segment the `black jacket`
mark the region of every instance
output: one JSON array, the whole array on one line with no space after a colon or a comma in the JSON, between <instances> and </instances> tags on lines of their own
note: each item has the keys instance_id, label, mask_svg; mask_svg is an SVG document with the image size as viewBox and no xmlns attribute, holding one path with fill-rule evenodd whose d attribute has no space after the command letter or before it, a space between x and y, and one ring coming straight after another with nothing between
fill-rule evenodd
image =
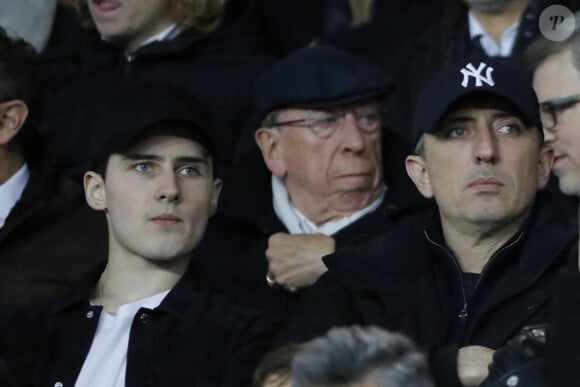
<instances>
[{"instance_id":1,"label":"black jacket","mask_svg":"<svg viewBox=\"0 0 580 387\"><path fill-rule=\"evenodd\" d=\"M558 269L565 265L576 237L577 230L557 208L546 195L540 195L531 216L519 232L495 253L479 278L472 300L465 308L461 273L454 257L447 249L442 239L438 217L409 219L406 224L361 249L354 249L326 257L325 262L330 269L297 305L289 321L276 340L277 344L308 339L324 332L332 326L353 324L376 325L407 334L424 348L432 351L431 362L437 382L444 386L460 385L456 375L456 357L458 346L481 345L494 349L501 346L524 326L546 322L549 316Z\"/></svg>"},{"instance_id":2,"label":"black jacket","mask_svg":"<svg viewBox=\"0 0 580 387\"><path fill-rule=\"evenodd\" d=\"M577 386L580 382L580 371L578 367L580 363L580 342L578 338L578 329L580 322L580 275L578 268L578 248L570 249L568 264L559 274L551 316L548 324L525 327L520 335L495 352L489 374L482 386L488 387L503 386L510 378L531 387L558 386Z\"/></svg>"},{"instance_id":3,"label":"black jacket","mask_svg":"<svg viewBox=\"0 0 580 387\"><path fill-rule=\"evenodd\" d=\"M578 250L576 247L570 254L570 265L561 272L556 293L556 300L552 317L547 327L545 355L546 363L546 385L556 385L565 387L577 386L580 382L580 346L578 330L580 326L580 274L578 268Z\"/></svg>"},{"instance_id":4,"label":"black jacket","mask_svg":"<svg viewBox=\"0 0 580 387\"><path fill-rule=\"evenodd\" d=\"M39 301L62 296L72 288L90 268L104 261L108 250L107 235L107 228L104 214L91 209L87 206L82 187L64 174L62 166L58 161L62 149L44 137L38 140L38 149L27 158L30 171L30 178L20 198L11 211L0 231L0 304Z\"/></svg>"},{"instance_id":5,"label":"black jacket","mask_svg":"<svg viewBox=\"0 0 580 387\"><path fill-rule=\"evenodd\" d=\"M254 369L270 342L274 327L271 322L252 310L229 303L225 298L210 291L205 285L194 269L178 282L158 307L151 309L141 308L135 316L132 324L127 356L126 387L165 386L198 386L202 387L219 386L226 387L235 386L246 387L250 385ZM0 310L0 359L4 358L14 378L22 385L40 386L51 385L60 382L65 386L73 386L90 348L97 326L102 307L89 305L89 299L103 266L83 280L76 290L50 306L44 304Z\"/></svg>"},{"instance_id":6,"label":"black jacket","mask_svg":"<svg viewBox=\"0 0 580 387\"><path fill-rule=\"evenodd\" d=\"M254 79L273 62L269 57L263 54L259 45L249 35L237 34L237 24L232 24L203 36L187 30L171 40L151 43L139 48L128 57L122 49L102 41L96 35L89 48L67 62L77 64L66 69L67 74L54 76L60 78L48 103L44 116L42 130L55 134L64 141L72 155L74 172L81 172L91 138L91 126L102 110L105 101L117 91L128 85L145 81L160 81L175 84L185 89L207 106L213 126L219 133L220 143L216 145L226 164L231 157L238 132L251 107L251 95Z\"/></svg>"},{"instance_id":7,"label":"black jacket","mask_svg":"<svg viewBox=\"0 0 580 387\"><path fill-rule=\"evenodd\" d=\"M204 267L213 286L229 294L241 302L284 318L296 300L303 292L290 293L279 287L268 287L265 278L268 268L265 253L270 235L279 232L288 232L275 213L272 200L271 181L271 174L265 166L260 152L256 149L241 162L224 179L224 187L218 208L218 215L210 220L205 236L195 253L195 257L202 257L199 264ZM423 210L431 204L421 197L404 171L403 162L405 152L398 141L385 135L385 178L388 188L384 201L377 210L365 216L333 235L337 250L353 245L361 244L375 236L382 234L392 227L403 214Z\"/></svg>"}]
</instances>

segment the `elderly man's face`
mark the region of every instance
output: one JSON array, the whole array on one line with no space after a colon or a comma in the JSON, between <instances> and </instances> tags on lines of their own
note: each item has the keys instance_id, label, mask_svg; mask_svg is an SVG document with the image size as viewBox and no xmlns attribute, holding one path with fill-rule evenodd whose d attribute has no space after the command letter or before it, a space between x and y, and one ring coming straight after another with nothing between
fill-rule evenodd
<instances>
[{"instance_id":1,"label":"elderly man's face","mask_svg":"<svg viewBox=\"0 0 580 387\"><path fill-rule=\"evenodd\" d=\"M289 122L306 118L310 120L306 123L290 124L259 130L256 136L262 150L266 163L274 175L284 179L293 204L314 222L320 224L333 219L348 215L369 205L380 195L382 188L381 134L380 116L378 103L370 100L359 104L347 106L342 109L321 110L287 109L278 113L277 122ZM338 126L334 122L335 130L328 129L331 117L339 117L341 111L347 112Z\"/></svg>"},{"instance_id":2,"label":"elderly man's face","mask_svg":"<svg viewBox=\"0 0 580 387\"><path fill-rule=\"evenodd\" d=\"M423 195L427 197L434 197L438 205L443 222L454 224L498 225L522 221L528 214L538 189L544 187L547 182L553 153L549 147L541 146L536 127L526 128L520 117L509 104L494 96L476 95L462 100L444 116L435 134L424 134L424 157L412 156L407 157L407 171Z\"/></svg>"},{"instance_id":3,"label":"elderly man's face","mask_svg":"<svg viewBox=\"0 0 580 387\"><path fill-rule=\"evenodd\" d=\"M554 149L554 158L553 171L559 178L560 189L567 194L580 196L580 103L573 103L562 107L555 112L557 122L555 126L544 130L545 142ZM549 57L536 68L533 79L533 84L540 102L548 102L580 93L580 71L573 66L572 49L570 48L558 54Z\"/></svg>"}]
</instances>

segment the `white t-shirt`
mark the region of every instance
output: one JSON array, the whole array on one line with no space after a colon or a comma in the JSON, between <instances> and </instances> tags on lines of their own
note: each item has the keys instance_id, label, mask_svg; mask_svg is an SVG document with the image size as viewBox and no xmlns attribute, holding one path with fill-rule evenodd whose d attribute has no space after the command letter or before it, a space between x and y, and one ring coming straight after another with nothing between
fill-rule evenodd
<instances>
[{"instance_id":1,"label":"white t-shirt","mask_svg":"<svg viewBox=\"0 0 580 387\"><path fill-rule=\"evenodd\" d=\"M125 387L125 381L127 358L127 353L131 327L134 317L140 308L153 309L161 303L170 290L118 307L117 315L112 315L103 310L100 315L97 329L91 347L75 384L76 387L93 387L97 386L116 387Z\"/></svg>"}]
</instances>

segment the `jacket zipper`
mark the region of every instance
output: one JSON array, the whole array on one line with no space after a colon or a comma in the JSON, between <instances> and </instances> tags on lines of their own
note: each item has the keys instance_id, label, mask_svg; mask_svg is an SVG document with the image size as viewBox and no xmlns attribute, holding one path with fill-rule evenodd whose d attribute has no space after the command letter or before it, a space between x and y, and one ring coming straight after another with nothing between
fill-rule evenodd
<instances>
[{"instance_id":1,"label":"jacket zipper","mask_svg":"<svg viewBox=\"0 0 580 387\"><path fill-rule=\"evenodd\" d=\"M136 56L136 54L134 53L129 53L125 55L126 60L125 75L128 79L132 74L132 69L133 65L132 64Z\"/></svg>"},{"instance_id":2,"label":"jacket zipper","mask_svg":"<svg viewBox=\"0 0 580 387\"><path fill-rule=\"evenodd\" d=\"M424 234L427 240L432 244L442 249L451 259L455 267L460 281L462 293L463 306L458 315L462 324L465 325L467 318L469 314L468 309L468 304L466 299L465 288L461 269L455 257L448 248L432 240L429 236L426 230L424 230ZM473 292L475 292L490 262L504 251L514 245L518 243L524 233L521 231L517 238L512 242L504 246L494 253L490 258L484 267L478 278L474 287Z\"/></svg>"}]
</instances>

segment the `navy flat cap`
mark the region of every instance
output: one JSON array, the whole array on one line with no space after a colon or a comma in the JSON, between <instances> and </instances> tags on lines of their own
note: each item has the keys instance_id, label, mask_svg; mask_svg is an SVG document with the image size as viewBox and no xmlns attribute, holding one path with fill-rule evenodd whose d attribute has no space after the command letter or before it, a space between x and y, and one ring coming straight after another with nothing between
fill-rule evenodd
<instances>
[{"instance_id":1,"label":"navy flat cap","mask_svg":"<svg viewBox=\"0 0 580 387\"><path fill-rule=\"evenodd\" d=\"M352 53L336 48L328 46L315 46L298 50L283 59L261 75L254 86L254 105L256 118L262 120L267 113L278 109L291 107L324 108L337 106L369 98L386 96L393 88L392 84L378 68Z\"/></svg>"},{"instance_id":2,"label":"navy flat cap","mask_svg":"<svg viewBox=\"0 0 580 387\"><path fill-rule=\"evenodd\" d=\"M413 118L413 141L415 145L422 134L436 130L438 123L452 106L464 96L476 93L490 93L510 102L517 110L525 121L534 126L542 133L542 128L537 97L528 78L515 68L506 63L489 58L471 57L452 63L432 77L424 87L415 106Z\"/></svg>"},{"instance_id":3,"label":"navy flat cap","mask_svg":"<svg viewBox=\"0 0 580 387\"><path fill-rule=\"evenodd\" d=\"M128 147L146 130L157 124L168 122L179 122L192 131L192 135L202 144L211 155L215 165L217 161L215 130L212 129L206 107L185 90L171 84L160 82L146 82L124 88L109 99L95 124L93 129L88 168L93 168L113 153L123 151Z\"/></svg>"}]
</instances>

